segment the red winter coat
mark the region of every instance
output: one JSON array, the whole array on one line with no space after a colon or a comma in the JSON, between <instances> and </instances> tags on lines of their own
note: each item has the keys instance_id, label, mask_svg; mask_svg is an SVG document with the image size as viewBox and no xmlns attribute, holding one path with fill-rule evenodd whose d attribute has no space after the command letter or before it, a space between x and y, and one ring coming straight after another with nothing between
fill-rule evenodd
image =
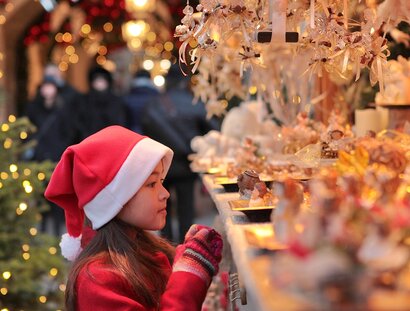
<instances>
[{"instance_id":1,"label":"red winter coat","mask_svg":"<svg viewBox=\"0 0 410 311\"><path fill-rule=\"evenodd\" d=\"M82 269L78 276L76 284L77 294L77 311L150 311L155 309L149 309L145 307L139 302L135 300L135 295L130 284L127 280L108 268L107 266L98 261L91 263ZM167 257L161 253L157 257L160 264L170 275L166 289L161 298L160 305L160 310L191 311L200 310L207 291L207 287L204 281L197 276L187 272L173 272Z\"/></svg>"}]
</instances>

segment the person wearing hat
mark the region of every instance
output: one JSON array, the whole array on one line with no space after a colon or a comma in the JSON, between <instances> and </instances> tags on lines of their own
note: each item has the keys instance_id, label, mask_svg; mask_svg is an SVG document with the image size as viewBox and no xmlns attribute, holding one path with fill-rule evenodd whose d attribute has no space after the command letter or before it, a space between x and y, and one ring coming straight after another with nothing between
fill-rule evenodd
<instances>
[{"instance_id":1,"label":"person wearing hat","mask_svg":"<svg viewBox=\"0 0 410 311\"><path fill-rule=\"evenodd\" d=\"M173 151L164 145L146 136L140 135L121 126L109 126L90 136L78 144L68 147L63 154L52 175L45 193L46 198L63 208L65 213L67 232L63 236L60 244L63 256L69 260L74 261L69 276L66 289L66 307L67 311L142 310L201 310L201 306L212 278L218 271L218 266L221 259L222 243L220 235L213 229L199 225L193 225L186 234L184 243L174 248L165 240L148 231L162 229L166 221L166 203L170 193L162 185L171 163Z\"/></svg>"}]
</instances>

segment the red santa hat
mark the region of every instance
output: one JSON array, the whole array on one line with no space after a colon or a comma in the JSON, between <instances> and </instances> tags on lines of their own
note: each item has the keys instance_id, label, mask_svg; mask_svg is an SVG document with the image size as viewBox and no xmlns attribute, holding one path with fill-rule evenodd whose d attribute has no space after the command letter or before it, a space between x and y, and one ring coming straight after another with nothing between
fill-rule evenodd
<instances>
[{"instance_id":1,"label":"red santa hat","mask_svg":"<svg viewBox=\"0 0 410 311\"><path fill-rule=\"evenodd\" d=\"M100 228L114 218L123 207L125 203L129 201L140 188L161 160L163 159L165 176L170 166L173 154L171 149L156 141L119 126L110 126L90 136L77 145L72 145L66 149L55 169L45 192L45 197L63 208L65 213L67 232L63 236L60 244L63 256L70 260L74 260L81 251L81 236L85 215L90 221L94 230Z\"/></svg>"}]
</instances>

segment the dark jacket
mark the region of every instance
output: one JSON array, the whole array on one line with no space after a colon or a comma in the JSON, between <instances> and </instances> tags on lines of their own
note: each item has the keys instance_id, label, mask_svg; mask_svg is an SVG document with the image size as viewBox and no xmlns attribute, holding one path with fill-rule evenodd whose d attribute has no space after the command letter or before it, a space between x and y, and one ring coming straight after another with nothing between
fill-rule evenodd
<instances>
[{"instance_id":1,"label":"dark jacket","mask_svg":"<svg viewBox=\"0 0 410 311\"><path fill-rule=\"evenodd\" d=\"M73 119L71 115L72 109L71 103L66 103L60 95L58 95L52 108L46 108L44 105L44 99L38 93L34 100L28 104L26 113L29 119L37 128L37 130L31 138L36 140L37 144L34 149L34 154L29 156L29 160L35 160L40 161L47 160L58 161L66 148L75 142L75 128L73 123Z\"/></svg>"},{"instance_id":2,"label":"dark jacket","mask_svg":"<svg viewBox=\"0 0 410 311\"><path fill-rule=\"evenodd\" d=\"M142 133L142 127L141 122L143 112L145 107L147 103L152 101L159 96L159 91L153 87L145 86L136 86L131 88L129 94L124 97L124 99L127 111L127 117L126 124L128 128L138 133Z\"/></svg>"},{"instance_id":3,"label":"dark jacket","mask_svg":"<svg viewBox=\"0 0 410 311\"><path fill-rule=\"evenodd\" d=\"M193 97L189 90L184 88L173 88L162 95L154 101L149 103L146 107L142 121L143 133L152 138L170 147L174 152L174 159L167 177L169 179L190 176L192 173L189 167L188 155L192 152L190 145L192 138L199 135L205 135L209 130L217 128L217 124L206 121L206 112L203 103L192 104Z\"/></svg>"}]
</instances>

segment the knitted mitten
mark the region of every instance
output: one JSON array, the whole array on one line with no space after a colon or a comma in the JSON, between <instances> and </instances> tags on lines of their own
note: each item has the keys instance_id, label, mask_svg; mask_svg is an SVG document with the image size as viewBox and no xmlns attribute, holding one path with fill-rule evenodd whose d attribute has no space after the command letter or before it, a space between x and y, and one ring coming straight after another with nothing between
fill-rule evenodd
<instances>
[{"instance_id":1,"label":"knitted mitten","mask_svg":"<svg viewBox=\"0 0 410 311\"><path fill-rule=\"evenodd\" d=\"M219 233L212 229L207 227L201 226L201 228L186 239L185 243L178 246L176 250L176 254L173 267L173 271L183 271L195 274L202 279L209 285L213 276L218 272L221 256L223 243Z\"/></svg>"}]
</instances>

